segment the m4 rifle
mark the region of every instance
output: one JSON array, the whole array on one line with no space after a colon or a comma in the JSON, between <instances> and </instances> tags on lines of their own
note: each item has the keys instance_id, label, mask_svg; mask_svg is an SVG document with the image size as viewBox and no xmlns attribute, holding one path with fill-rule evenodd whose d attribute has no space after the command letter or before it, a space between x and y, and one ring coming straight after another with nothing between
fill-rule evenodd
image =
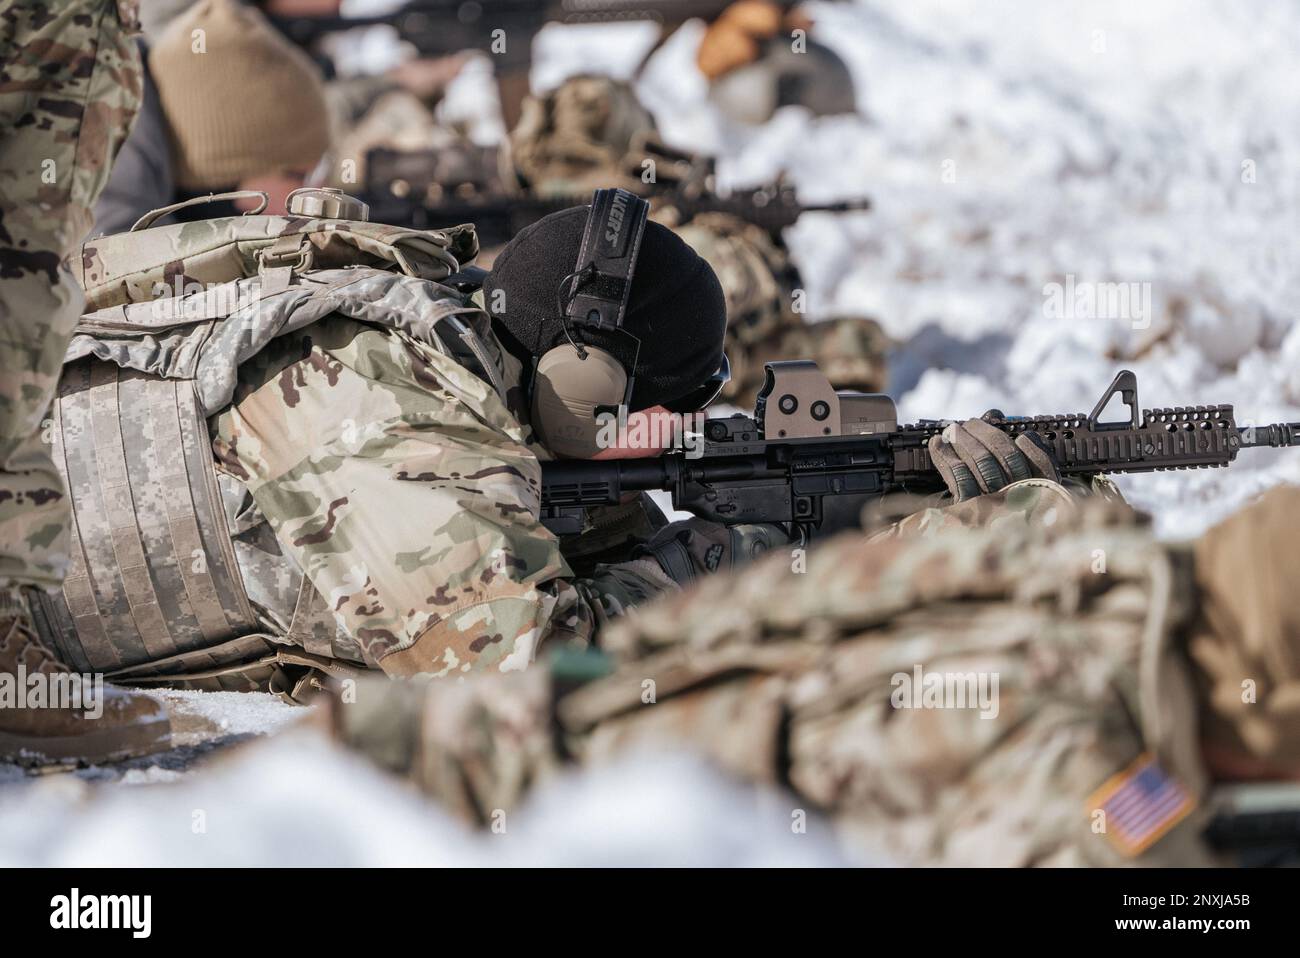
<instances>
[{"instance_id":1,"label":"m4 rifle","mask_svg":"<svg viewBox=\"0 0 1300 958\"><path fill-rule=\"evenodd\" d=\"M949 424L946 420L899 425L894 401L885 395L835 391L813 361L769 362L754 413L706 420L701 441L654 458L607 460L559 460L543 463L541 521L557 535L576 534L583 529L586 509L619 503L625 494L653 490L670 493L674 508L723 524L777 523L802 540L858 526L863 507L893 492L933 493L946 488L929 455L928 442ZM990 423L1012 437L1033 432L1065 477L1229 466L1242 448L1290 446L1300 442L1300 422L1238 427L1231 405L1185 406L1139 410L1136 374L1124 369L1115 378L1091 412L1027 417L990 416ZM1127 420L1102 421L1103 412L1116 394L1128 409Z\"/></svg>"}]
</instances>

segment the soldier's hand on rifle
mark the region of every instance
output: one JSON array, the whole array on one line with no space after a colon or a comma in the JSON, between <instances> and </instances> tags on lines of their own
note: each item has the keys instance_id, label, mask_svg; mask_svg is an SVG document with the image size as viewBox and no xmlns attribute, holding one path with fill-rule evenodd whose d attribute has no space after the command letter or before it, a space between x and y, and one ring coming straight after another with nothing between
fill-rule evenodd
<instances>
[{"instance_id":1,"label":"soldier's hand on rifle","mask_svg":"<svg viewBox=\"0 0 1300 958\"><path fill-rule=\"evenodd\" d=\"M996 492L1013 482L1036 477L1059 481L1059 473L1049 452L1036 442L1033 433L1023 433L1014 440L985 420L993 414L987 412L984 418L949 424L940 435L929 440L929 455L955 501L963 501L983 494Z\"/></svg>"},{"instance_id":2,"label":"soldier's hand on rifle","mask_svg":"<svg viewBox=\"0 0 1300 958\"><path fill-rule=\"evenodd\" d=\"M727 526L696 517L671 523L661 529L639 551L654 557L671 579L684 586L701 576L742 566L754 560L772 548L784 545L791 540L779 526L772 524L746 524Z\"/></svg>"}]
</instances>

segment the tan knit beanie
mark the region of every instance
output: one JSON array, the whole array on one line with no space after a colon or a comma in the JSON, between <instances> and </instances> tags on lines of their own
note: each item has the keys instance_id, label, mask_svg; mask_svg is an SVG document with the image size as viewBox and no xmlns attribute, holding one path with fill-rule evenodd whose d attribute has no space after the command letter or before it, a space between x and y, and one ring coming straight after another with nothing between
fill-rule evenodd
<instances>
[{"instance_id":1,"label":"tan knit beanie","mask_svg":"<svg viewBox=\"0 0 1300 958\"><path fill-rule=\"evenodd\" d=\"M177 185L186 190L227 188L250 176L314 167L329 146L329 116L319 72L307 56L276 32L260 12L234 0L202 0L169 25L149 54L149 63L171 131Z\"/></svg>"}]
</instances>

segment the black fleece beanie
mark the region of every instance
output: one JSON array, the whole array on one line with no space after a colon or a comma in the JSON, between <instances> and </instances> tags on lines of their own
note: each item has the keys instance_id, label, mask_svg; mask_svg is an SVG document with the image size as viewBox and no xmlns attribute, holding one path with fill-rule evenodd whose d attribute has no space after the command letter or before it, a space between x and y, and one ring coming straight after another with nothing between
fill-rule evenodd
<instances>
[{"instance_id":1,"label":"black fleece beanie","mask_svg":"<svg viewBox=\"0 0 1300 958\"><path fill-rule=\"evenodd\" d=\"M726 326L726 308L722 287L709 264L667 227L648 221L633 275L623 328L641 341L630 405L634 411L681 398L707 381L721 363ZM522 358L538 357L567 340L557 308L557 294L563 280L578 268L577 257L590 207L578 207L551 214L519 232L497 257L483 287L487 307L506 346ZM632 358L617 339L610 340L584 327L576 331L576 339L609 351L627 366Z\"/></svg>"}]
</instances>

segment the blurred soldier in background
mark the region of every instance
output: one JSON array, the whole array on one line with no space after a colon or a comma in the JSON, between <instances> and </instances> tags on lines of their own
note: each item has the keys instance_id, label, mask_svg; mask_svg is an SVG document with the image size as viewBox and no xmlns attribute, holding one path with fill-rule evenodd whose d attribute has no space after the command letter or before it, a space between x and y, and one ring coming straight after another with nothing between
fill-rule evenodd
<instances>
[{"instance_id":1,"label":"blurred soldier in background","mask_svg":"<svg viewBox=\"0 0 1300 958\"><path fill-rule=\"evenodd\" d=\"M775 360L801 358L815 360L835 388L881 393L887 386L887 357L891 342L875 320L855 317L833 317L809 322L795 307L796 297L802 295L800 277L788 251L761 228L728 214L704 213L674 229L713 266L727 295L728 323L728 353L732 358L732 378L721 398L744 408L752 408L764 380L764 364Z\"/></svg>"},{"instance_id":2,"label":"blurred soldier in background","mask_svg":"<svg viewBox=\"0 0 1300 958\"><path fill-rule=\"evenodd\" d=\"M465 63L468 50L491 50L501 115L507 129L517 121L519 104L528 92L532 37L546 22L542 3L532 10L516 4L502 18L501 11L476 3L446 3L439 9L412 3L395 8L387 14L342 18L340 0L253 0L277 29L310 53L325 69L338 103L353 106L349 113L354 121L385 90L401 88L432 106ZM396 30L406 57L380 74L336 72L335 61L340 59L335 37L377 27Z\"/></svg>"},{"instance_id":3,"label":"blurred soldier in background","mask_svg":"<svg viewBox=\"0 0 1300 958\"><path fill-rule=\"evenodd\" d=\"M845 63L828 48L807 37L813 22L800 9L784 10L780 5L762 0L741 0L730 5L708 28L697 51L696 63L710 84L710 100L729 118L746 125L760 125L768 121L779 107L800 105L818 116L856 112L853 80Z\"/></svg>"},{"instance_id":4,"label":"blurred soldier in background","mask_svg":"<svg viewBox=\"0 0 1300 958\"><path fill-rule=\"evenodd\" d=\"M640 101L630 83L602 75L587 74L570 77L552 91L525 100L520 121L507 137L508 157L502 164L508 175L516 178L520 187L542 195L580 192L608 185L644 193L646 186L659 184L658 156L650 151L659 146L655 119Z\"/></svg>"},{"instance_id":5,"label":"blurred soldier in background","mask_svg":"<svg viewBox=\"0 0 1300 958\"><path fill-rule=\"evenodd\" d=\"M96 233L111 234L129 229L145 212L212 194L254 189L268 193L270 211L281 212L287 195L319 170L316 180L349 190L365 179L364 153L375 144L396 141L418 147L453 147L456 136L438 130L429 109L465 61L461 56L410 60L381 75L323 79L319 67L275 30L258 10L237 0L193 0L156 17L146 54L145 93L140 120L124 147L96 211ZM248 198L179 209L177 219L209 218L251 208ZM272 14L314 3L274 0L259 5ZM337 13L337 1L324 3Z\"/></svg>"},{"instance_id":6,"label":"blurred soldier in background","mask_svg":"<svg viewBox=\"0 0 1300 958\"><path fill-rule=\"evenodd\" d=\"M529 787L572 762L594 764L638 748L695 748L742 778L788 788L797 807L831 816L849 843L909 865L1205 865L1220 861L1206 835L1212 784L1296 781L1300 776L1300 628L1287 581L1300 537L1300 488L1280 487L1188 545L1163 545L1127 508L1097 499L1075 504L1049 481L1032 480L929 516L910 530L877 539L846 533L807 556L806 572L785 553L644 607L601 635L607 660L561 658L523 675L483 677L457 686L426 682L356 689L350 705L334 700L328 717L338 736L419 785L470 821L486 822L494 809L511 810Z\"/></svg>"},{"instance_id":7,"label":"blurred soldier in background","mask_svg":"<svg viewBox=\"0 0 1300 958\"><path fill-rule=\"evenodd\" d=\"M0 3L0 126L0 366L0 660L0 678L10 679L0 706L0 758L39 763L77 758L100 761L147 753L167 745L170 726L161 706L146 696L106 687L102 716L53 702L27 703L28 677L39 676L52 684L68 678L68 671L37 637L27 606L34 594L59 589L68 567L71 512L51 452L48 417L66 347L85 300L67 263L91 227L91 209L107 178L109 166L138 109L141 93L139 56L131 35L138 27L132 0L26 0Z\"/></svg>"},{"instance_id":8,"label":"blurred soldier in background","mask_svg":"<svg viewBox=\"0 0 1300 958\"><path fill-rule=\"evenodd\" d=\"M835 387L877 392L885 389L887 338L875 320L848 317L808 323L796 305L802 281L787 249L765 231L732 215L703 213L683 224L673 207L660 204L654 217L670 226L708 261L723 284L728 306L728 353L733 365L733 378L722 398L750 407L763 381L763 363L780 358L816 359ZM568 194L605 185L626 188L656 201L655 190L667 187L702 187L693 158L668 149L660 142L655 121L626 82L602 76L571 77L552 92L525 101L521 123L510 135L506 168L537 195Z\"/></svg>"},{"instance_id":9,"label":"blurred soldier in background","mask_svg":"<svg viewBox=\"0 0 1300 958\"><path fill-rule=\"evenodd\" d=\"M419 165L420 180L445 185L447 194L469 183L486 190L496 185L497 171L493 150L476 146L465 133L439 122L429 101L405 89L378 87L363 109L352 113L340 123L328 160L325 184L352 193L364 192L368 202L375 197L362 190L372 182L370 156L376 150L391 151ZM343 84L337 82L329 85L330 100L338 107L337 88ZM441 221L431 225L444 226L455 224ZM409 221L410 217L392 217Z\"/></svg>"},{"instance_id":10,"label":"blurred soldier in background","mask_svg":"<svg viewBox=\"0 0 1300 958\"><path fill-rule=\"evenodd\" d=\"M375 73L340 72L328 50L328 35L309 41L304 47L324 73L328 100L337 138L345 135L363 120L377 101L390 94L402 93L429 111L441 98L448 84L454 79L466 62L466 52L454 52L436 57L412 56L383 71ZM253 6L260 10L277 29L297 22L338 18L341 10L341 0L253 0ZM294 38L291 32L285 38L293 42Z\"/></svg>"},{"instance_id":11,"label":"blurred soldier in background","mask_svg":"<svg viewBox=\"0 0 1300 958\"><path fill-rule=\"evenodd\" d=\"M631 73L638 77L653 57L684 24L702 16L709 24L697 53L697 65L710 81L712 98L720 108L742 124L764 123L779 106L800 105L819 115L854 112L853 82L845 63L828 48L808 38L811 21L796 6L758 0L743 0L730 4L714 2L660 4L652 0L639 4L588 0L577 9L560 10L546 0L511 4L502 10L493 5L445 0L440 3L409 2L383 14L341 18L339 0L259 0L258 5L281 30L324 64L333 57L332 37L380 26L395 28L406 46L413 47L417 56L398 67L403 83L426 83L440 73L437 62L466 49L489 51L497 83L501 116L507 130L515 127L521 118L523 101L528 94L533 40L551 17L573 23L594 23L646 19L659 23L659 36Z\"/></svg>"},{"instance_id":12,"label":"blurred soldier in background","mask_svg":"<svg viewBox=\"0 0 1300 958\"><path fill-rule=\"evenodd\" d=\"M224 198L210 204L207 195L254 189L268 193L270 209L282 211L288 194L303 185L331 145L330 115L319 71L303 53L278 35L255 10L234 0L199 0L171 19L157 36L147 55L148 77L142 119L127 142L95 212L97 233L110 234L125 231L148 211L180 203L191 204L174 212L178 219L219 216L254 208L251 198Z\"/></svg>"}]
</instances>

